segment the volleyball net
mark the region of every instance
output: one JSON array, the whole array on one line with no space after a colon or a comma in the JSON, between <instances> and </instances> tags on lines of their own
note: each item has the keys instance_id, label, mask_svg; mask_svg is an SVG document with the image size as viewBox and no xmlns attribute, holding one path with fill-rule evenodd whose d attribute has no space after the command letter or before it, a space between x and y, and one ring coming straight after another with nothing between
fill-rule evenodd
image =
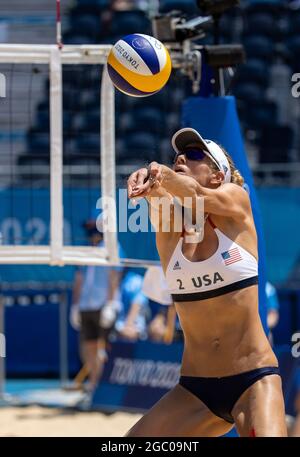
<instances>
[{"instance_id":1,"label":"volleyball net","mask_svg":"<svg viewBox=\"0 0 300 457\"><path fill-rule=\"evenodd\" d=\"M0 248L0 264L47 264L56 265L89 263L96 264L119 263L117 243L117 230L104 231L104 248L81 245L69 246L64 243L64 212L63 208L64 180L64 142L64 128L67 121L64 117L63 102L63 68L69 68L67 81L78 76L78 72L71 70L80 67L81 76L86 76L83 68L94 67L94 79L98 79L99 99L91 101L99 114L99 123L93 138L99 145L98 157L94 154L92 166L95 172L95 165L100 164L93 176L97 176L102 198L116 200L115 164L114 89L106 71L102 69L110 49L109 45L65 46L60 50L54 45L0 45L0 63L1 73L6 76L6 97L2 101L2 116L6 118L7 129L7 149L2 158L2 180L1 193L5 192L4 200L6 211L5 225L1 227L2 231L2 242ZM48 243L42 244L38 243L39 237L22 236L15 224L18 211L24 211L24 205L28 204L33 226L35 219L33 189L38 196L47 188L47 181L49 185L49 202L44 201L44 206L48 208L50 222ZM27 116L27 123L30 124L36 92L43 83L48 86L48 99L44 103L47 107L40 117L49 116L44 123L50 131L41 133L38 128L33 129L31 125L27 125L27 142L31 147L30 155L24 156L16 154L17 134L14 127L20 114L20 105ZM68 105L77 103L83 93L69 93ZM110 206L110 224L116 224L116 207ZM66 160L69 169L69 177L76 160L73 153L72 161ZM27 181L27 186L20 186L20 176ZM34 179L43 181L42 189ZM39 231L36 227L32 226L30 231ZM38 82L37 74L43 80ZM16 181L16 171L18 167L18 178ZM81 172L85 164L81 162ZM75 210L80 213L80 206ZM39 154L34 154L36 148ZM19 87L23 87L23 94Z\"/></svg>"}]
</instances>

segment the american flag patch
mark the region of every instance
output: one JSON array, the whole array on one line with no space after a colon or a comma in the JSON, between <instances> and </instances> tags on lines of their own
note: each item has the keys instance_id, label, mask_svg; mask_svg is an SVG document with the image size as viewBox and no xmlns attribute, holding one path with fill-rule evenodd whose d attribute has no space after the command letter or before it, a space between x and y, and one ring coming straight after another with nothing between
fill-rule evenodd
<instances>
[{"instance_id":1,"label":"american flag patch","mask_svg":"<svg viewBox=\"0 0 300 457\"><path fill-rule=\"evenodd\" d=\"M242 258L238 248L236 247L222 253L221 254L224 261L225 265L229 265L231 264L239 261L243 259Z\"/></svg>"}]
</instances>

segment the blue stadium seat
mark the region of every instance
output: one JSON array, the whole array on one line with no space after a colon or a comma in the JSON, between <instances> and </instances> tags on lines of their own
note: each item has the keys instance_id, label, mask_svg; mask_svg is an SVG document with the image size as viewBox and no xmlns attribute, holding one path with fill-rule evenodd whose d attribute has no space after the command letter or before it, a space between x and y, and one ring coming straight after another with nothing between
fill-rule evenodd
<instances>
[{"instance_id":1,"label":"blue stadium seat","mask_svg":"<svg viewBox=\"0 0 300 457\"><path fill-rule=\"evenodd\" d=\"M292 129L288 126L273 125L263 128L259 144L260 152L260 163L285 163L289 161L289 156L293 143L294 133Z\"/></svg>"},{"instance_id":2,"label":"blue stadium seat","mask_svg":"<svg viewBox=\"0 0 300 457\"><path fill-rule=\"evenodd\" d=\"M70 85L71 86L80 88L80 90L88 88L90 89L94 87L96 89L101 77L101 71L96 66L88 65L63 65L63 78L64 88L66 84L70 89Z\"/></svg>"},{"instance_id":3,"label":"blue stadium seat","mask_svg":"<svg viewBox=\"0 0 300 457\"><path fill-rule=\"evenodd\" d=\"M128 33L114 34L109 33L105 35L101 38L101 44L107 44L112 45L114 44L121 39Z\"/></svg>"},{"instance_id":4,"label":"blue stadium seat","mask_svg":"<svg viewBox=\"0 0 300 457\"><path fill-rule=\"evenodd\" d=\"M131 165L133 166L132 170L145 166L144 164L154 159L151 155L147 156L145 154L139 155L133 150L128 148L126 141L124 138L125 137L116 139L116 165Z\"/></svg>"},{"instance_id":5,"label":"blue stadium seat","mask_svg":"<svg viewBox=\"0 0 300 457\"><path fill-rule=\"evenodd\" d=\"M270 38L275 41L279 41L282 35L279 23L272 15L266 12L267 13L256 13L251 15L247 17L246 26L246 35L257 35L266 36Z\"/></svg>"},{"instance_id":6,"label":"blue stadium seat","mask_svg":"<svg viewBox=\"0 0 300 457\"><path fill-rule=\"evenodd\" d=\"M69 113L65 111L64 113L63 111L63 131L64 133L68 133L68 132L72 131L73 127L73 118L72 114Z\"/></svg>"},{"instance_id":7,"label":"blue stadium seat","mask_svg":"<svg viewBox=\"0 0 300 457\"><path fill-rule=\"evenodd\" d=\"M199 13L199 11L196 6L196 2L193 0L161 0L160 3L159 12L164 13L168 12L172 10L176 10L189 14Z\"/></svg>"},{"instance_id":8,"label":"blue stadium seat","mask_svg":"<svg viewBox=\"0 0 300 457\"><path fill-rule=\"evenodd\" d=\"M161 140L159 146L159 157L155 159L160 162L160 160L165 163L173 164L175 154L173 148L172 148L170 139L172 138L173 133L181 127L180 125L179 127L172 131L168 137Z\"/></svg>"},{"instance_id":9,"label":"blue stadium seat","mask_svg":"<svg viewBox=\"0 0 300 457\"><path fill-rule=\"evenodd\" d=\"M126 171L126 173L119 173L117 174L119 185L119 187L126 187L126 182L130 173L131 172L145 166L145 161L138 158L133 158L135 157L129 158L129 157L125 155L126 156L121 156L117 158L117 165L123 165L129 167L131 167L130 171Z\"/></svg>"},{"instance_id":10,"label":"blue stadium seat","mask_svg":"<svg viewBox=\"0 0 300 457\"><path fill-rule=\"evenodd\" d=\"M100 15L102 11L109 8L109 6L110 0L97 0L99 1L91 0L79 0L75 6L70 10L70 16L85 14Z\"/></svg>"},{"instance_id":11,"label":"blue stadium seat","mask_svg":"<svg viewBox=\"0 0 300 457\"><path fill-rule=\"evenodd\" d=\"M248 36L244 39L243 43L246 51L247 58L259 58L264 59L268 61L271 61L274 54L274 44L269 38L262 36L256 35L258 36Z\"/></svg>"},{"instance_id":12,"label":"blue stadium seat","mask_svg":"<svg viewBox=\"0 0 300 457\"><path fill-rule=\"evenodd\" d=\"M282 2L282 0L251 0L248 4L248 6L245 10L245 11L248 17L249 16L253 14L261 13L265 13L273 15L274 17L278 17L279 16L286 11L286 6L285 2Z\"/></svg>"},{"instance_id":13,"label":"blue stadium seat","mask_svg":"<svg viewBox=\"0 0 300 457\"><path fill-rule=\"evenodd\" d=\"M49 131L50 123L50 117L49 110L38 110L36 114L35 129L39 131L43 131L45 132Z\"/></svg>"},{"instance_id":14,"label":"blue stadium seat","mask_svg":"<svg viewBox=\"0 0 300 457\"><path fill-rule=\"evenodd\" d=\"M93 109L84 114L80 113L80 115L78 119L78 130L82 132L93 133L100 133L100 110L99 108L97 109Z\"/></svg>"},{"instance_id":15,"label":"blue stadium seat","mask_svg":"<svg viewBox=\"0 0 300 457\"><path fill-rule=\"evenodd\" d=\"M101 29L101 25L99 16L97 16L90 14L80 14L82 15L77 15L71 16L71 22L70 20L71 30L76 31L80 31L80 35L85 35L93 37L97 37L99 34Z\"/></svg>"},{"instance_id":16,"label":"blue stadium seat","mask_svg":"<svg viewBox=\"0 0 300 457\"><path fill-rule=\"evenodd\" d=\"M232 34L234 30L232 22L232 17L229 15L227 14L222 15L220 21L219 27L220 25L220 32L223 39L227 41L231 41Z\"/></svg>"},{"instance_id":17,"label":"blue stadium seat","mask_svg":"<svg viewBox=\"0 0 300 457\"><path fill-rule=\"evenodd\" d=\"M127 128L127 130L131 131L135 131L144 130L146 126L148 132L151 133L161 135L165 130L165 121L161 112L161 111L154 107L148 106L150 107L145 107L141 106L136 109L132 113L129 118L129 122Z\"/></svg>"},{"instance_id":18,"label":"blue stadium seat","mask_svg":"<svg viewBox=\"0 0 300 457\"><path fill-rule=\"evenodd\" d=\"M74 81L76 81L78 73L77 68L77 66L73 66L76 67L72 69L73 65L72 66L68 65L64 65L63 68L62 76L63 78L63 83L64 89L66 85L72 86L74 85Z\"/></svg>"},{"instance_id":19,"label":"blue stadium seat","mask_svg":"<svg viewBox=\"0 0 300 457\"><path fill-rule=\"evenodd\" d=\"M70 32L65 33L63 37L63 43L66 44L72 44L76 45L87 44L95 44L95 40L89 36L81 34L79 32L74 31L70 31Z\"/></svg>"},{"instance_id":20,"label":"blue stadium seat","mask_svg":"<svg viewBox=\"0 0 300 457\"><path fill-rule=\"evenodd\" d=\"M165 116L165 132L167 136L170 145L170 139L176 131L180 129L181 127L181 122L180 111L176 110L176 111Z\"/></svg>"},{"instance_id":21,"label":"blue stadium seat","mask_svg":"<svg viewBox=\"0 0 300 457\"><path fill-rule=\"evenodd\" d=\"M100 100L100 85L99 83L98 90L88 90L88 89L80 91L80 97L78 97L80 102L80 105L81 109L94 109L99 108Z\"/></svg>"},{"instance_id":22,"label":"blue stadium seat","mask_svg":"<svg viewBox=\"0 0 300 457\"><path fill-rule=\"evenodd\" d=\"M75 132L64 132L63 139L63 148L64 162L66 162L66 159L70 156L77 153L75 141L76 135L77 137L77 132L73 131Z\"/></svg>"},{"instance_id":23,"label":"blue stadium seat","mask_svg":"<svg viewBox=\"0 0 300 457\"><path fill-rule=\"evenodd\" d=\"M98 8L109 8L110 6L110 0L76 0L77 8L78 6L82 7L89 6L93 7L95 6Z\"/></svg>"},{"instance_id":24,"label":"blue stadium seat","mask_svg":"<svg viewBox=\"0 0 300 457\"><path fill-rule=\"evenodd\" d=\"M49 111L49 99L45 99L47 100L42 100L42 101L38 103L37 108L38 111Z\"/></svg>"},{"instance_id":25,"label":"blue stadium seat","mask_svg":"<svg viewBox=\"0 0 300 457\"><path fill-rule=\"evenodd\" d=\"M288 51L289 55L289 59L293 68L296 72L300 70L300 36L295 35L288 40L286 42L286 47Z\"/></svg>"},{"instance_id":26,"label":"blue stadium seat","mask_svg":"<svg viewBox=\"0 0 300 457\"><path fill-rule=\"evenodd\" d=\"M122 36L134 33L142 33L151 35L151 22L146 16L144 12L139 10L133 10L129 11L115 11L112 18L110 30L110 35L115 36Z\"/></svg>"},{"instance_id":27,"label":"blue stadium seat","mask_svg":"<svg viewBox=\"0 0 300 457\"><path fill-rule=\"evenodd\" d=\"M293 12L291 15L289 22L290 32L291 35L299 35L300 31L300 12Z\"/></svg>"},{"instance_id":28,"label":"blue stadium seat","mask_svg":"<svg viewBox=\"0 0 300 457\"><path fill-rule=\"evenodd\" d=\"M98 167L99 169L99 173L100 175L100 170L99 166L100 162L100 156L94 155L88 155L84 154L86 155L80 156L73 155L68 157L67 161L68 165L86 166L91 167ZM76 176L72 176L72 179L76 178L80 178L80 174L79 177L76 173ZM81 176L87 178L86 173Z\"/></svg>"},{"instance_id":29,"label":"blue stadium seat","mask_svg":"<svg viewBox=\"0 0 300 457\"><path fill-rule=\"evenodd\" d=\"M74 89L66 88L65 86L63 93L63 108L66 110L74 111L75 110L79 107L80 103L80 93Z\"/></svg>"},{"instance_id":30,"label":"blue stadium seat","mask_svg":"<svg viewBox=\"0 0 300 457\"><path fill-rule=\"evenodd\" d=\"M49 155L50 153L50 136L49 132L47 133L39 132L34 129L31 129L27 134L27 149L29 153L34 154L45 155Z\"/></svg>"},{"instance_id":31,"label":"blue stadium seat","mask_svg":"<svg viewBox=\"0 0 300 457\"><path fill-rule=\"evenodd\" d=\"M262 100L264 97L264 88L254 83L244 83L236 86L233 90L233 92L237 99L238 99L249 102Z\"/></svg>"},{"instance_id":32,"label":"blue stadium seat","mask_svg":"<svg viewBox=\"0 0 300 457\"><path fill-rule=\"evenodd\" d=\"M148 97L141 98L135 97L131 97L124 94L117 90L115 91L116 103L116 114L119 115L125 114L132 113L136 110L144 108L153 108L164 113L170 113L170 99L172 99L172 111L180 110L182 102L184 99L185 90L178 85L176 85L180 87L172 86L172 87L168 85L156 94ZM179 83L182 84L182 81Z\"/></svg>"},{"instance_id":33,"label":"blue stadium seat","mask_svg":"<svg viewBox=\"0 0 300 457\"><path fill-rule=\"evenodd\" d=\"M125 139L125 147L126 153L128 157L146 160L154 160L157 154L157 140L154 136L147 132L137 132L129 134Z\"/></svg>"},{"instance_id":34,"label":"blue stadium seat","mask_svg":"<svg viewBox=\"0 0 300 457\"><path fill-rule=\"evenodd\" d=\"M49 110L38 110L36 116L36 121L34 127L36 131L43 132L49 132L50 124L50 115ZM68 112L64 112L63 115L63 130L65 131L69 131L72 127L72 117Z\"/></svg>"},{"instance_id":35,"label":"blue stadium seat","mask_svg":"<svg viewBox=\"0 0 300 457\"><path fill-rule=\"evenodd\" d=\"M237 80L240 84L240 82L253 82L263 86L267 87L269 80L269 65L262 60L254 59L250 59L238 67L237 74Z\"/></svg>"},{"instance_id":36,"label":"blue stadium seat","mask_svg":"<svg viewBox=\"0 0 300 457\"><path fill-rule=\"evenodd\" d=\"M125 142L118 140L116 147L116 165L132 165L132 170L143 167L148 163L153 160L154 156L145 154L141 155L137 155L135 151L130 150L126 147ZM157 160L157 157L155 157L155 160Z\"/></svg>"},{"instance_id":37,"label":"blue stadium seat","mask_svg":"<svg viewBox=\"0 0 300 457\"><path fill-rule=\"evenodd\" d=\"M116 113L120 114L120 113L124 112L128 112L130 104L130 100L129 102L130 97L125 94L124 94L118 90L116 90L115 93L115 107Z\"/></svg>"},{"instance_id":38,"label":"blue stadium seat","mask_svg":"<svg viewBox=\"0 0 300 457\"><path fill-rule=\"evenodd\" d=\"M75 147L76 153L84 155L100 155L100 135L98 134L93 134L89 133L91 134L83 134L78 138L76 140L76 145Z\"/></svg>"},{"instance_id":39,"label":"blue stadium seat","mask_svg":"<svg viewBox=\"0 0 300 457\"><path fill-rule=\"evenodd\" d=\"M273 101L261 100L254 103L247 103L247 108L245 113L246 119L245 119L249 127L253 129L261 130L265 128L266 126L270 126L277 125L278 113L278 109L277 104Z\"/></svg>"},{"instance_id":40,"label":"blue stadium seat","mask_svg":"<svg viewBox=\"0 0 300 457\"><path fill-rule=\"evenodd\" d=\"M180 88L170 90L166 87L157 93L157 94L147 97L141 99L137 97L127 97L126 106L127 109L135 109L140 106L147 107L151 106L156 108L162 111L170 111L170 100L172 100L172 110L179 109L181 102L183 98L183 92Z\"/></svg>"},{"instance_id":41,"label":"blue stadium seat","mask_svg":"<svg viewBox=\"0 0 300 457\"><path fill-rule=\"evenodd\" d=\"M41 155L43 156L28 153L24 154L23 154L18 157L18 165L21 166L28 166L32 167L33 170L35 166L42 165L44 166L49 165L50 161L50 154L48 157ZM27 174L27 179L31 180L32 182L32 176L28 175ZM36 179L36 173L35 171L34 176Z\"/></svg>"}]
</instances>

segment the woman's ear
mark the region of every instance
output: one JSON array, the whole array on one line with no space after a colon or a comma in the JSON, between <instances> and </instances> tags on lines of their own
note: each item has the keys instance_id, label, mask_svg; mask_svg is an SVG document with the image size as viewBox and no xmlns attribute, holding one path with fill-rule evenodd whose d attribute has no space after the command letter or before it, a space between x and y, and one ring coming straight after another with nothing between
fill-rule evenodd
<instances>
[{"instance_id":1,"label":"woman's ear","mask_svg":"<svg viewBox=\"0 0 300 457\"><path fill-rule=\"evenodd\" d=\"M219 185L223 183L224 181L225 176L223 172L221 171L214 171L212 175L212 179L211 182L213 184L217 184Z\"/></svg>"}]
</instances>

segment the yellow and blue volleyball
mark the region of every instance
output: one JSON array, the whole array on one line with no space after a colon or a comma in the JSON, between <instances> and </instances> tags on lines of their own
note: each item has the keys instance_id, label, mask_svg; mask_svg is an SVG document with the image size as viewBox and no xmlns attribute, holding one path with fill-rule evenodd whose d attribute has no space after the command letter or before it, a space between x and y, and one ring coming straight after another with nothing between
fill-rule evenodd
<instances>
[{"instance_id":1,"label":"yellow and blue volleyball","mask_svg":"<svg viewBox=\"0 0 300 457\"><path fill-rule=\"evenodd\" d=\"M132 34L124 37L117 42L112 48L108 57L107 64L108 73L115 87L124 93L131 96L140 97L150 96L161 90L168 80L170 76L172 67L170 56L165 46L158 40L154 37L142 34Z\"/></svg>"}]
</instances>

